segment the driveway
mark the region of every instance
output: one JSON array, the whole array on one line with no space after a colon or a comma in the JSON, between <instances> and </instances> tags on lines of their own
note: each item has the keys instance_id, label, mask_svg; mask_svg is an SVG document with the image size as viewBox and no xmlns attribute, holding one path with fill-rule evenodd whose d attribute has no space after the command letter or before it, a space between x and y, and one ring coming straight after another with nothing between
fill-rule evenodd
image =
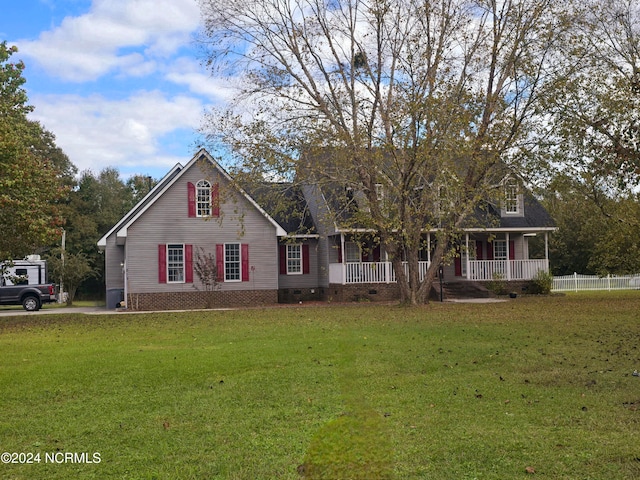
<instances>
[{"instance_id":1,"label":"driveway","mask_svg":"<svg viewBox=\"0 0 640 480\"><path fill-rule=\"evenodd\" d=\"M23 309L0 307L0 317L13 316L35 315L52 314L62 314L83 313L85 314L116 313L116 310L108 310L104 307L55 307L45 306L35 312L28 312Z\"/></svg>"}]
</instances>

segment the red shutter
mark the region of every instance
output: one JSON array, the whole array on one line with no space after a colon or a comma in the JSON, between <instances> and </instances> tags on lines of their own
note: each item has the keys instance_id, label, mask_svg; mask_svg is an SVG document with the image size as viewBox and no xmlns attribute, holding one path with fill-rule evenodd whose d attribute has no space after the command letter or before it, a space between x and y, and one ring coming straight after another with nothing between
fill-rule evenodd
<instances>
[{"instance_id":1,"label":"red shutter","mask_svg":"<svg viewBox=\"0 0 640 480\"><path fill-rule=\"evenodd\" d=\"M279 248L279 272L282 276L287 274L287 246L285 245L280 245Z\"/></svg>"},{"instance_id":2,"label":"red shutter","mask_svg":"<svg viewBox=\"0 0 640 480\"><path fill-rule=\"evenodd\" d=\"M219 189L219 183L214 183L211 190L212 213L212 217L219 217L220 215Z\"/></svg>"},{"instance_id":3,"label":"red shutter","mask_svg":"<svg viewBox=\"0 0 640 480\"><path fill-rule=\"evenodd\" d=\"M515 260L515 242L512 240L510 240L509 243L509 260Z\"/></svg>"},{"instance_id":4,"label":"red shutter","mask_svg":"<svg viewBox=\"0 0 640 480\"><path fill-rule=\"evenodd\" d=\"M343 258L342 249L341 245L338 245L337 250L338 248L338 263L343 263Z\"/></svg>"},{"instance_id":5,"label":"red shutter","mask_svg":"<svg viewBox=\"0 0 640 480\"><path fill-rule=\"evenodd\" d=\"M158 244L158 279L159 283L167 283L167 275L166 252L166 244Z\"/></svg>"},{"instance_id":6,"label":"red shutter","mask_svg":"<svg viewBox=\"0 0 640 480\"><path fill-rule=\"evenodd\" d=\"M310 272L310 264L309 245L307 244L303 244L302 247L302 258L303 274L309 274Z\"/></svg>"},{"instance_id":7,"label":"red shutter","mask_svg":"<svg viewBox=\"0 0 640 480\"><path fill-rule=\"evenodd\" d=\"M493 243L491 242L487 242L487 259L489 260L493 260L494 258Z\"/></svg>"},{"instance_id":8,"label":"red shutter","mask_svg":"<svg viewBox=\"0 0 640 480\"><path fill-rule=\"evenodd\" d=\"M196 217L196 192L195 185L189 181L187 185L188 197L188 217Z\"/></svg>"},{"instance_id":9,"label":"red shutter","mask_svg":"<svg viewBox=\"0 0 640 480\"><path fill-rule=\"evenodd\" d=\"M455 269L455 276L461 276L462 274L461 258L458 256L457 256L454 261Z\"/></svg>"},{"instance_id":10,"label":"red shutter","mask_svg":"<svg viewBox=\"0 0 640 480\"><path fill-rule=\"evenodd\" d=\"M185 283L193 283L193 245L185 245L184 253L185 257Z\"/></svg>"},{"instance_id":11,"label":"red shutter","mask_svg":"<svg viewBox=\"0 0 640 480\"><path fill-rule=\"evenodd\" d=\"M373 251L373 261L376 262L380 262L381 254L381 249L380 245L379 245L375 247Z\"/></svg>"},{"instance_id":12,"label":"red shutter","mask_svg":"<svg viewBox=\"0 0 640 480\"><path fill-rule=\"evenodd\" d=\"M249 281L249 244L241 244L241 263L242 281Z\"/></svg>"},{"instance_id":13,"label":"red shutter","mask_svg":"<svg viewBox=\"0 0 640 480\"><path fill-rule=\"evenodd\" d=\"M217 279L218 282L224 282L224 244L216 244L216 257Z\"/></svg>"},{"instance_id":14,"label":"red shutter","mask_svg":"<svg viewBox=\"0 0 640 480\"><path fill-rule=\"evenodd\" d=\"M483 260L483 242L481 241L476 241L476 259L479 260Z\"/></svg>"}]
</instances>

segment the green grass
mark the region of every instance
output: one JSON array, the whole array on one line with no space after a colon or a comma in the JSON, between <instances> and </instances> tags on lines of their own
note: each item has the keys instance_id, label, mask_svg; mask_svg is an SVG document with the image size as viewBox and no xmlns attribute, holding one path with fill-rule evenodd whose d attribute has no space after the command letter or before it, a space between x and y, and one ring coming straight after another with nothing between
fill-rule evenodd
<instances>
[{"instance_id":1,"label":"green grass","mask_svg":"<svg viewBox=\"0 0 640 480\"><path fill-rule=\"evenodd\" d=\"M0 318L0 451L41 453L40 464L0 464L0 478L231 479L505 479L530 478L524 468L535 468L535 476L552 479L640 478L640 378L631 374L640 367L640 292L622 292L554 297L530 297L497 304L435 304L422 308L373 305L275 308L234 311L119 315L52 315ZM46 452L100 453L101 463L45 463Z\"/></svg>"}]
</instances>

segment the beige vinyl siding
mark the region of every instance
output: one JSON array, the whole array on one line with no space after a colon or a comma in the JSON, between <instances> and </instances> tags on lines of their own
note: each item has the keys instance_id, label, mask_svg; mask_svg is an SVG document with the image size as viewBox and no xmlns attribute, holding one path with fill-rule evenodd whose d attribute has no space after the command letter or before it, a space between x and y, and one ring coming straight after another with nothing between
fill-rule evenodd
<instances>
[{"instance_id":1,"label":"beige vinyl siding","mask_svg":"<svg viewBox=\"0 0 640 480\"><path fill-rule=\"evenodd\" d=\"M318 268L318 272L317 276L318 286L325 287L329 286L329 266L331 250L331 243L328 238L335 233L335 225L321 192L318 186L308 185L302 187L309 206L309 210L317 230L320 236L318 243L317 256Z\"/></svg>"},{"instance_id":2,"label":"beige vinyl siding","mask_svg":"<svg viewBox=\"0 0 640 480\"><path fill-rule=\"evenodd\" d=\"M122 265L124 261L124 246L120 246L116 245L116 237L114 232L107 240L107 245L105 251L105 283L108 289L124 288L124 278L123 267Z\"/></svg>"},{"instance_id":3,"label":"beige vinyl siding","mask_svg":"<svg viewBox=\"0 0 640 480\"><path fill-rule=\"evenodd\" d=\"M195 287L203 288L194 271L194 283L158 283L158 244L193 244L194 262L199 247L203 247L206 253L216 253L216 244L239 243L249 245L249 282L219 282L218 290L246 290L277 289L278 284L277 241L275 226L243 196L229 186L222 176L205 175L197 162L175 183L135 222L128 228L127 239L128 272L130 293L193 291ZM188 218L187 182L195 183L204 178L220 183L220 218Z\"/></svg>"},{"instance_id":4,"label":"beige vinyl siding","mask_svg":"<svg viewBox=\"0 0 640 480\"><path fill-rule=\"evenodd\" d=\"M318 288L318 240L312 240L304 242L309 245L309 274L283 274L279 275L279 288ZM278 262L278 272L280 267Z\"/></svg>"}]
</instances>

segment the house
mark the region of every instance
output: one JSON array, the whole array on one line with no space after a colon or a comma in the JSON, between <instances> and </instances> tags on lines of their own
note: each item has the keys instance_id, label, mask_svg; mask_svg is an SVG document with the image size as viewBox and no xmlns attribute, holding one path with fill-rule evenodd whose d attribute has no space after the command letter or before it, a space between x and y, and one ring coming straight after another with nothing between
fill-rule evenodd
<instances>
[{"instance_id":1,"label":"house","mask_svg":"<svg viewBox=\"0 0 640 480\"><path fill-rule=\"evenodd\" d=\"M553 220L535 197L523 187L520 180L512 175L504 178L501 183L504 193L503 199L483 204L463 228L463 234L456 248L457 254L452 263L443 265L442 278L447 284L463 282L488 282L500 279L520 289L534 278L539 271L549 272L548 242L550 233L556 230ZM327 289L329 297L339 300L365 299L372 300L390 300L398 298L394 268L384 248L367 238L367 230L339 220L350 214L345 207L335 204L330 193L315 185L309 185L306 192L320 236L319 253L319 263L328 267L320 271L319 286ZM435 247L437 228L423 231L424 249L419 252L420 281L422 280L431 262L431 254ZM534 238L537 242L536 257L531 246ZM322 218L334 218L333 222L322 222ZM337 215L335 209L341 209Z\"/></svg>"},{"instance_id":2,"label":"house","mask_svg":"<svg viewBox=\"0 0 640 480\"><path fill-rule=\"evenodd\" d=\"M129 309L146 310L203 308L210 305L225 306L271 304L277 303L279 282L278 239L287 237L287 232L245 192L236 186L224 169L205 151L201 150L184 166L178 164L127 214L99 240L98 247L104 252L107 296L107 308L114 308L123 300ZM216 274L209 282L203 282L199 277L198 258L215 259L215 264L208 267Z\"/></svg>"},{"instance_id":3,"label":"house","mask_svg":"<svg viewBox=\"0 0 640 480\"><path fill-rule=\"evenodd\" d=\"M367 239L367 235L342 220L350 214L348 208L337 212L330 193L315 184L266 183L257 187L242 189L205 150L201 150L185 166L177 165L97 243L105 253L107 308L114 308L123 300L129 309L142 310L205 308L211 306L243 306L317 300L391 300L399 298L393 266L383 247ZM552 220L537 200L512 175L503 178L504 200L488 203L466 227L454 263L444 266L443 275L447 282L485 282L500 278L510 282L527 282L539 271L549 271L548 234L555 229ZM423 276L429 266L436 230L424 232L424 251L420 251L420 269ZM534 238L544 239L544 253L538 258L531 258L530 241ZM209 281L201 279L202 268L208 265L215 276ZM358 202L353 200L351 208L358 208Z\"/></svg>"}]
</instances>

